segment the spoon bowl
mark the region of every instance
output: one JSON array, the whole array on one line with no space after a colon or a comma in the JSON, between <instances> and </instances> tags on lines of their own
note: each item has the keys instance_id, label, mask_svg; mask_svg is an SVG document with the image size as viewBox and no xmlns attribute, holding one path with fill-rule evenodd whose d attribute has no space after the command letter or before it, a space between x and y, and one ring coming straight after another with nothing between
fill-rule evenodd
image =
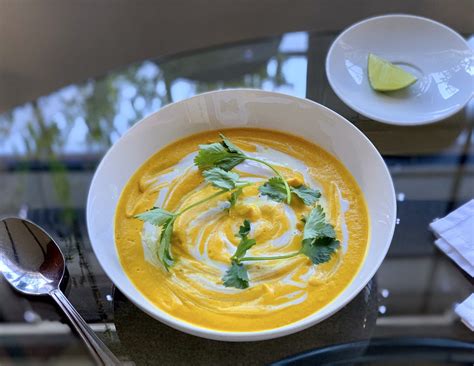
<instances>
[{"instance_id":1,"label":"spoon bowl","mask_svg":"<svg viewBox=\"0 0 474 366\"><path fill-rule=\"evenodd\" d=\"M3 274L5 278L16 290L29 295L47 295L53 290L58 288L63 277L65 268L65 261L62 253L57 245L53 240L46 232L36 225L26 220L15 218L7 218L0 221L0 270Z\"/></svg>"}]
</instances>

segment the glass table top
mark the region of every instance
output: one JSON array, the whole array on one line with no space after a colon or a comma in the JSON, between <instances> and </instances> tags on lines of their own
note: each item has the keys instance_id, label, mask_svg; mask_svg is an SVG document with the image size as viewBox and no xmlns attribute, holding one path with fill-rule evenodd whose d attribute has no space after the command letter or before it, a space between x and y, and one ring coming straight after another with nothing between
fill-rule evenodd
<instances>
[{"instance_id":1,"label":"glass table top","mask_svg":"<svg viewBox=\"0 0 474 366\"><path fill-rule=\"evenodd\" d=\"M372 121L346 107L329 87L324 70L325 55L337 32L297 32L164 58L139 62L101 77L66 87L0 115L0 216L17 215L38 223L57 238L67 260L68 275L64 290L73 305L111 349L127 364L257 364L273 362L313 348L369 339L395 337L440 337L472 342L474 336L455 315L454 306L465 299L474 289L472 279L434 247L428 224L474 197L474 103L446 121L422 127L398 127ZM343 309L326 321L300 333L275 340L242 345L204 340L180 333L152 319L137 308L113 286L95 258L88 238L85 220L86 194L95 169L104 153L134 123L165 105L205 91L234 87L243 87L277 91L317 101L344 116L367 135L384 157L394 181L398 206L397 227L389 253L376 275L361 293ZM91 364L85 348L49 299L24 297L17 294L0 277L0 364L28 363L41 364ZM239 361L227 356L238 353ZM464 35L472 42L472 35Z\"/></svg>"}]
</instances>

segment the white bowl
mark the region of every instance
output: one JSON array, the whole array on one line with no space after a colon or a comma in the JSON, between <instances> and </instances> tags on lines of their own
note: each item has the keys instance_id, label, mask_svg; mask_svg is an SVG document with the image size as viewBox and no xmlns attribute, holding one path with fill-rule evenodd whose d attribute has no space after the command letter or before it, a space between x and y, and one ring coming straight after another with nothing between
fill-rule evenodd
<instances>
[{"instance_id":1,"label":"white bowl","mask_svg":"<svg viewBox=\"0 0 474 366\"><path fill-rule=\"evenodd\" d=\"M176 329L205 338L228 341L249 341L269 339L293 333L311 326L328 317L340 309L359 293L373 276L385 257L393 235L396 215L396 204L392 180L383 159L372 144L360 131L344 118L323 106L311 101L281 94L256 90L225 90L202 94L167 106L136 124L112 146L98 167L91 184L87 204L87 225L93 249L103 269L116 286L136 305L151 316ZM114 241L114 214L120 193L133 173L154 153L169 143L188 135L203 131L221 129L230 127L254 127L278 130L301 136L323 148L338 158L355 177L365 196L370 216L370 244L366 258L356 277L335 300L309 317L286 326L270 330L254 332L225 332L199 327L173 317L153 305L137 290L122 269Z\"/></svg>"},{"instance_id":2,"label":"white bowl","mask_svg":"<svg viewBox=\"0 0 474 366\"><path fill-rule=\"evenodd\" d=\"M398 125L418 125L432 123L446 118L461 110L472 97L474 92L474 55L466 41L457 33L443 24L422 17L407 15L387 15L368 19L355 24L341 33L331 46L326 59L326 71L329 82L335 93L351 108L365 116L377 121ZM368 53L373 53L397 65L414 74L419 79L416 83L403 90L387 93L376 92L370 86L367 75L367 61Z\"/></svg>"}]
</instances>

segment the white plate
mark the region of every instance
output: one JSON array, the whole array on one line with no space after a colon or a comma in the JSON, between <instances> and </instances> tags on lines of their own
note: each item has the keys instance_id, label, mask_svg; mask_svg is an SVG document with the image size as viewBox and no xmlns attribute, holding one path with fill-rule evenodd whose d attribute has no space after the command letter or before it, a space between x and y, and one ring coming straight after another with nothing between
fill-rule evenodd
<instances>
[{"instance_id":1,"label":"white plate","mask_svg":"<svg viewBox=\"0 0 474 366\"><path fill-rule=\"evenodd\" d=\"M466 41L456 32L442 24L422 17L407 15L387 15L371 18L357 23L346 30L335 40L330 49L326 61L326 71L329 82L334 91L348 106L365 116L377 121L399 125L418 125L432 123L446 118L461 110L474 94L474 56ZM370 86L367 75L367 61L368 53L373 53L403 68L418 77L418 82L403 90L387 93L376 92Z\"/></svg>"},{"instance_id":2,"label":"white plate","mask_svg":"<svg viewBox=\"0 0 474 366\"><path fill-rule=\"evenodd\" d=\"M392 180L383 159L372 144L356 127L339 115L325 107L311 101L281 94L254 90L226 90L203 94L169 105L139 122L111 147L98 167L91 184L87 204L87 226L93 249L103 269L118 288L136 305L153 317L181 331L207 338L228 341L248 341L268 339L290 334L316 324L339 310L360 292L378 269L388 250L394 230L396 214L396 204ZM302 320L280 328L256 332L225 332L199 327L172 317L149 302L133 285L122 269L114 242L114 214L121 191L133 173L155 152L171 142L191 134L203 131L221 129L231 127L255 127L278 130L301 136L323 148L334 155L348 168L359 184L365 196L370 216L370 242L367 256L357 276L336 299L319 311Z\"/></svg>"}]
</instances>

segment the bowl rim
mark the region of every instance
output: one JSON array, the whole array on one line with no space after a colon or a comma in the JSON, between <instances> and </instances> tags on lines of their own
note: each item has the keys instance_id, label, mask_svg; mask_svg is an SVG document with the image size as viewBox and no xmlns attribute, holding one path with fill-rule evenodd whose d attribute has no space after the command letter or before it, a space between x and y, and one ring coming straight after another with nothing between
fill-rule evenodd
<instances>
[{"instance_id":1,"label":"bowl rim","mask_svg":"<svg viewBox=\"0 0 474 366\"><path fill-rule=\"evenodd\" d=\"M395 192L392 178L383 158L377 149L364 133L342 116L321 104L311 100L277 92L251 88L233 88L229 89L216 90L198 94L180 101L171 103L146 116L129 128L108 150L97 167L90 184L86 206L86 224L91 245L95 255L102 269L115 286L137 307L155 319L173 328L188 334L213 340L235 342L257 341L277 338L295 333L310 327L330 317L347 305L354 297L358 295L373 277L387 255L395 231L397 208ZM382 163L383 172L389 184L390 195L389 199L393 208L390 216L393 217L388 228L388 234L384 243L384 249L367 276L367 280L363 282L346 295L340 305L328 312L322 317L308 321L314 314L323 310L339 297L355 278L357 274L352 278L343 291L322 308L308 316L295 322L280 327L259 331L233 332L217 330L198 326L173 316L163 311L166 317L158 313L154 313L145 308L135 299L127 294L120 281L116 281L109 267L104 264L96 249L91 231L90 211L93 190L101 170L109 156L114 153L116 146L134 130L154 116L166 108L170 108L175 105L205 96L220 93L236 93L243 93L251 92L263 95L287 98L296 101L310 104L316 108L320 108L331 115L343 121L352 131L363 139L376 154L376 158ZM153 304L142 294L143 298L155 308L158 308ZM118 254L114 239L113 243L117 258ZM142 292L130 281L132 286L140 293ZM123 269L119 259L120 268Z\"/></svg>"},{"instance_id":2,"label":"bowl rim","mask_svg":"<svg viewBox=\"0 0 474 366\"><path fill-rule=\"evenodd\" d=\"M443 29L457 38L464 43L466 50L471 50L467 42L458 32L444 24L435 20L429 18L411 14L397 13L392 13L365 18L349 26L340 33L332 43L328 51L325 62L325 70L328 81L332 89L341 101L357 112L377 122L393 125L406 127L426 125L438 122L446 119L461 111L474 96L474 89L464 102L459 104L456 108L443 113L433 118L426 118L417 120L408 124L400 120L393 120L381 117L373 113L368 112L361 107L355 104L349 99L345 97L341 89L337 88L330 72L330 63L329 59L338 43L347 33L364 24L376 20L388 18L396 18L411 19L424 22L431 23Z\"/></svg>"}]
</instances>

